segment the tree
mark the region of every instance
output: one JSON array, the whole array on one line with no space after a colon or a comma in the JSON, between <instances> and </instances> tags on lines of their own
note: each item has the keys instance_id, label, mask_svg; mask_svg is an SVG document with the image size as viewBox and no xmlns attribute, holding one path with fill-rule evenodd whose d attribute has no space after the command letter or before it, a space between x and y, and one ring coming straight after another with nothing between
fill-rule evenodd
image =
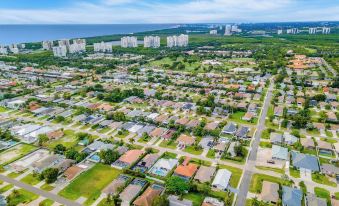
<instances>
[{"instance_id":1,"label":"tree","mask_svg":"<svg viewBox=\"0 0 339 206\"><path fill-rule=\"evenodd\" d=\"M66 151L66 147L65 146L61 144L57 144L54 148L54 153L61 154L62 154Z\"/></svg>"},{"instance_id":2,"label":"tree","mask_svg":"<svg viewBox=\"0 0 339 206\"><path fill-rule=\"evenodd\" d=\"M43 178L44 179L46 180L46 183L52 183L56 181L59 173L59 170L56 168L48 168L44 170L41 175Z\"/></svg>"},{"instance_id":3,"label":"tree","mask_svg":"<svg viewBox=\"0 0 339 206\"><path fill-rule=\"evenodd\" d=\"M169 206L169 202L167 198L167 196L163 195L159 195L155 197L152 203L152 206Z\"/></svg>"},{"instance_id":4,"label":"tree","mask_svg":"<svg viewBox=\"0 0 339 206\"><path fill-rule=\"evenodd\" d=\"M65 157L68 159L73 159L74 160L76 156L76 154L77 156L79 152L72 148L68 150L65 152Z\"/></svg>"},{"instance_id":5,"label":"tree","mask_svg":"<svg viewBox=\"0 0 339 206\"><path fill-rule=\"evenodd\" d=\"M104 164L110 164L117 160L119 157L119 153L116 151L109 149L108 150L104 150L100 151L99 155Z\"/></svg>"},{"instance_id":6,"label":"tree","mask_svg":"<svg viewBox=\"0 0 339 206\"><path fill-rule=\"evenodd\" d=\"M41 146L50 139L48 137L46 134L41 134L39 135L38 136L38 142L39 146Z\"/></svg>"},{"instance_id":7,"label":"tree","mask_svg":"<svg viewBox=\"0 0 339 206\"><path fill-rule=\"evenodd\" d=\"M168 192L170 193L174 193L178 195L180 195L184 194L185 191L189 190L190 186L189 185L186 181L181 178L177 176L171 176L166 182L166 187Z\"/></svg>"}]
</instances>

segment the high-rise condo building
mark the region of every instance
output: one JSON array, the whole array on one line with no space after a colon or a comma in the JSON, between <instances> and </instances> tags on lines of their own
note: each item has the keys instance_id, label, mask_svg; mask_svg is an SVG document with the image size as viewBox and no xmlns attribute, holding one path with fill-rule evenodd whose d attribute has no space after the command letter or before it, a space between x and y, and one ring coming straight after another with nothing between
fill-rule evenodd
<instances>
[{"instance_id":1,"label":"high-rise condo building","mask_svg":"<svg viewBox=\"0 0 339 206\"><path fill-rule=\"evenodd\" d=\"M317 28L309 28L309 34L316 34L317 32Z\"/></svg>"},{"instance_id":2,"label":"high-rise condo building","mask_svg":"<svg viewBox=\"0 0 339 206\"><path fill-rule=\"evenodd\" d=\"M145 36L144 39L144 47L149 48L159 48L160 46L160 37L158 36Z\"/></svg>"},{"instance_id":3,"label":"high-rise condo building","mask_svg":"<svg viewBox=\"0 0 339 206\"><path fill-rule=\"evenodd\" d=\"M94 52L112 52L112 45L113 47L112 43L106 42L102 42L98 43L94 43Z\"/></svg>"},{"instance_id":4,"label":"high-rise condo building","mask_svg":"<svg viewBox=\"0 0 339 206\"><path fill-rule=\"evenodd\" d=\"M67 49L66 46L55 46L57 47L52 47L52 49L54 56L59 57L66 57L67 53Z\"/></svg>"},{"instance_id":5,"label":"high-rise condo building","mask_svg":"<svg viewBox=\"0 0 339 206\"><path fill-rule=\"evenodd\" d=\"M53 41L43 41L42 44L42 48L45 50L52 50L53 44L54 44Z\"/></svg>"},{"instance_id":6,"label":"high-rise condo building","mask_svg":"<svg viewBox=\"0 0 339 206\"><path fill-rule=\"evenodd\" d=\"M330 34L331 32L331 28L327 27L323 27L322 30L322 34Z\"/></svg>"},{"instance_id":7,"label":"high-rise condo building","mask_svg":"<svg viewBox=\"0 0 339 206\"><path fill-rule=\"evenodd\" d=\"M69 45L69 52L73 54L74 53L78 53L87 51L86 50L86 40L84 39L74 39L72 44Z\"/></svg>"},{"instance_id":8,"label":"high-rise condo building","mask_svg":"<svg viewBox=\"0 0 339 206\"><path fill-rule=\"evenodd\" d=\"M215 28L214 30L210 30L210 34L213 35L217 35L217 30Z\"/></svg>"},{"instance_id":9,"label":"high-rise condo building","mask_svg":"<svg viewBox=\"0 0 339 206\"><path fill-rule=\"evenodd\" d=\"M226 25L225 27L225 31L224 35L227 36L233 35L232 34L232 26L230 25Z\"/></svg>"},{"instance_id":10,"label":"high-rise condo building","mask_svg":"<svg viewBox=\"0 0 339 206\"><path fill-rule=\"evenodd\" d=\"M121 47L126 48L133 47L137 47L138 45L137 41L137 37L131 36L125 36L127 37L122 37L121 40Z\"/></svg>"},{"instance_id":11,"label":"high-rise condo building","mask_svg":"<svg viewBox=\"0 0 339 206\"><path fill-rule=\"evenodd\" d=\"M188 45L189 38L188 35L182 34L178 36L168 36L167 39L167 47L184 47Z\"/></svg>"}]
</instances>

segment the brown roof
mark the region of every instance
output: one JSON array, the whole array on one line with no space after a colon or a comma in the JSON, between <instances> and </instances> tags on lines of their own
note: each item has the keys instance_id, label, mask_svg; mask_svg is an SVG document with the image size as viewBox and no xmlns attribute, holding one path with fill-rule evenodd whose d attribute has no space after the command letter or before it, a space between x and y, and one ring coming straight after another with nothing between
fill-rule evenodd
<instances>
[{"instance_id":1,"label":"brown roof","mask_svg":"<svg viewBox=\"0 0 339 206\"><path fill-rule=\"evenodd\" d=\"M163 122L169 118L168 115L164 114L159 115L158 117L156 117L155 121L158 122Z\"/></svg>"},{"instance_id":2,"label":"brown roof","mask_svg":"<svg viewBox=\"0 0 339 206\"><path fill-rule=\"evenodd\" d=\"M177 138L176 142L178 142L182 143L186 145L190 145L194 144L195 140L193 137L183 134L182 134Z\"/></svg>"},{"instance_id":3,"label":"brown roof","mask_svg":"<svg viewBox=\"0 0 339 206\"><path fill-rule=\"evenodd\" d=\"M58 139L64 136L64 132L61 130L57 130L47 133L47 137L50 139Z\"/></svg>"},{"instance_id":4,"label":"brown roof","mask_svg":"<svg viewBox=\"0 0 339 206\"><path fill-rule=\"evenodd\" d=\"M191 163L190 163L186 165L180 165L176 168L174 172L175 172L175 174L186 177L192 177L198 169L198 165Z\"/></svg>"},{"instance_id":5,"label":"brown roof","mask_svg":"<svg viewBox=\"0 0 339 206\"><path fill-rule=\"evenodd\" d=\"M139 158L143 153L143 151L141 150L130 150L128 151L123 155L119 158L119 161L124 162L130 164L131 164L138 160Z\"/></svg>"},{"instance_id":6,"label":"brown roof","mask_svg":"<svg viewBox=\"0 0 339 206\"><path fill-rule=\"evenodd\" d=\"M209 182L212 178L216 170L216 168L214 167L200 166L200 167L195 176L194 179L198 180L202 183Z\"/></svg>"},{"instance_id":7,"label":"brown roof","mask_svg":"<svg viewBox=\"0 0 339 206\"><path fill-rule=\"evenodd\" d=\"M312 139L308 138L300 138L300 140L301 144L305 147L315 147L314 141Z\"/></svg>"},{"instance_id":8,"label":"brown roof","mask_svg":"<svg viewBox=\"0 0 339 206\"><path fill-rule=\"evenodd\" d=\"M120 178L120 175L119 177L110 183L103 191L103 193L108 194L114 194L118 193L118 190L122 187L124 186L127 181L128 180L124 178Z\"/></svg>"},{"instance_id":9,"label":"brown roof","mask_svg":"<svg viewBox=\"0 0 339 206\"><path fill-rule=\"evenodd\" d=\"M161 194L162 190L155 189L151 186L147 188L145 192L134 201L133 204L137 206L151 206L155 197Z\"/></svg>"},{"instance_id":10,"label":"brown roof","mask_svg":"<svg viewBox=\"0 0 339 206\"><path fill-rule=\"evenodd\" d=\"M263 183L262 190L260 195L262 200L270 202L277 202L279 198L278 189L279 191L279 185L276 183L269 182L267 181L263 181Z\"/></svg>"},{"instance_id":11,"label":"brown roof","mask_svg":"<svg viewBox=\"0 0 339 206\"><path fill-rule=\"evenodd\" d=\"M73 167L69 167L64 173L64 174L68 180L72 180L75 176L83 170L81 167L75 166L71 166Z\"/></svg>"},{"instance_id":12,"label":"brown roof","mask_svg":"<svg viewBox=\"0 0 339 206\"><path fill-rule=\"evenodd\" d=\"M327 142L320 140L316 143L318 143L318 148L322 149L331 150L333 149L332 145L330 145L332 144Z\"/></svg>"},{"instance_id":13,"label":"brown roof","mask_svg":"<svg viewBox=\"0 0 339 206\"><path fill-rule=\"evenodd\" d=\"M204 128L204 129L209 130L213 130L217 128L219 124L218 122L209 122L211 123L207 123Z\"/></svg>"},{"instance_id":14,"label":"brown roof","mask_svg":"<svg viewBox=\"0 0 339 206\"><path fill-rule=\"evenodd\" d=\"M189 122L189 119L185 117L181 118L177 120L176 121L177 124L185 125L186 124Z\"/></svg>"},{"instance_id":15,"label":"brown roof","mask_svg":"<svg viewBox=\"0 0 339 206\"><path fill-rule=\"evenodd\" d=\"M157 128L153 130L150 134L151 137L159 137L163 134L164 130L163 128Z\"/></svg>"}]
</instances>

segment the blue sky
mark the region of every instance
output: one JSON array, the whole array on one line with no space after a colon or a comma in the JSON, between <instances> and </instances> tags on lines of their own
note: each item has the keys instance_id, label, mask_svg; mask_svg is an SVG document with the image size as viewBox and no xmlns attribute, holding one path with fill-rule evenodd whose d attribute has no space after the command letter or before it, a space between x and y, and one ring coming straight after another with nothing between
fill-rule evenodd
<instances>
[{"instance_id":1,"label":"blue sky","mask_svg":"<svg viewBox=\"0 0 339 206\"><path fill-rule=\"evenodd\" d=\"M286 21L328 21L339 20L339 0L0 0L0 24L44 24L49 23L53 24L70 23L216 23L239 22L263 22Z\"/></svg>"}]
</instances>

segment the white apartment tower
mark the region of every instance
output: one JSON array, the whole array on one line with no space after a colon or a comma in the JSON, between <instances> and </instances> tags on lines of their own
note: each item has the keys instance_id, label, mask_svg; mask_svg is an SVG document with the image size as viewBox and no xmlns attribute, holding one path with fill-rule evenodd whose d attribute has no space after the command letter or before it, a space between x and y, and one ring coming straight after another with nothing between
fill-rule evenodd
<instances>
[{"instance_id":1,"label":"white apartment tower","mask_svg":"<svg viewBox=\"0 0 339 206\"><path fill-rule=\"evenodd\" d=\"M188 35L187 35L182 34L178 36L168 36L167 39L167 47L184 47L188 45L189 38Z\"/></svg>"},{"instance_id":2,"label":"white apartment tower","mask_svg":"<svg viewBox=\"0 0 339 206\"><path fill-rule=\"evenodd\" d=\"M279 35L283 34L283 30L282 29L278 29L277 32L278 36Z\"/></svg>"},{"instance_id":3,"label":"white apartment tower","mask_svg":"<svg viewBox=\"0 0 339 206\"><path fill-rule=\"evenodd\" d=\"M68 39L61 39L63 40L59 40L58 43L59 46L66 46L66 49L69 49L70 45L70 40Z\"/></svg>"},{"instance_id":4,"label":"white apartment tower","mask_svg":"<svg viewBox=\"0 0 339 206\"><path fill-rule=\"evenodd\" d=\"M225 31L224 35L227 36L233 35L232 34L232 26L230 25L226 25L225 27Z\"/></svg>"},{"instance_id":5,"label":"white apartment tower","mask_svg":"<svg viewBox=\"0 0 339 206\"><path fill-rule=\"evenodd\" d=\"M101 43L94 43L94 52L112 52L112 43L106 42L108 43L104 42L99 42Z\"/></svg>"},{"instance_id":6,"label":"white apartment tower","mask_svg":"<svg viewBox=\"0 0 339 206\"><path fill-rule=\"evenodd\" d=\"M52 50L53 45L53 41L43 41L42 44L42 48L45 50Z\"/></svg>"},{"instance_id":7,"label":"white apartment tower","mask_svg":"<svg viewBox=\"0 0 339 206\"><path fill-rule=\"evenodd\" d=\"M70 53L74 53L85 52L86 50L86 40L84 39L74 39L72 44L69 45L69 51Z\"/></svg>"},{"instance_id":8,"label":"white apartment tower","mask_svg":"<svg viewBox=\"0 0 339 206\"><path fill-rule=\"evenodd\" d=\"M127 37L122 37L121 40L121 47L126 48L132 47L136 47L138 46L137 41L137 37L131 36L125 36Z\"/></svg>"},{"instance_id":9,"label":"white apartment tower","mask_svg":"<svg viewBox=\"0 0 339 206\"><path fill-rule=\"evenodd\" d=\"M317 28L309 28L309 34L316 34L317 32Z\"/></svg>"},{"instance_id":10,"label":"white apartment tower","mask_svg":"<svg viewBox=\"0 0 339 206\"><path fill-rule=\"evenodd\" d=\"M322 34L330 34L331 30L331 28L327 27L323 27L322 30Z\"/></svg>"},{"instance_id":11,"label":"white apartment tower","mask_svg":"<svg viewBox=\"0 0 339 206\"><path fill-rule=\"evenodd\" d=\"M67 53L67 49L66 46L55 46L57 47L52 47L52 49L54 56L59 57L66 57Z\"/></svg>"},{"instance_id":12,"label":"white apartment tower","mask_svg":"<svg viewBox=\"0 0 339 206\"><path fill-rule=\"evenodd\" d=\"M3 54L4 55L8 54L8 50L7 47L0 45L0 54Z\"/></svg>"},{"instance_id":13,"label":"white apartment tower","mask_svg":"<svg viewBox=\"0 0 339 206\"><path fill-rule=\"evenodd\" d=\"M210 30L210 34L213 35L217 35L217 30L215 28L214 30Z\"/></svg>"},{"instance_id":14,"label":"white apartment tower","mask_svg":"<svg viewBox=\"0 0 339 206\"><path fill-rule=\"evenodd\" d=\"M292 29L287 29L286 32L288 34L295 34L299 33L299 32L298 28L290 28Z\"/></svg>"},{"instance_id":15,"label":"white apartment tower","mask_svg":"<svg viewBox=\"0 0 339 206\"><path fill-rule=\"evenodd\" d=\"M159 48L160 46L160 37L158 36L145 36L144 39L144 47L147 48Z\"/></svg>"}]
</instances>

